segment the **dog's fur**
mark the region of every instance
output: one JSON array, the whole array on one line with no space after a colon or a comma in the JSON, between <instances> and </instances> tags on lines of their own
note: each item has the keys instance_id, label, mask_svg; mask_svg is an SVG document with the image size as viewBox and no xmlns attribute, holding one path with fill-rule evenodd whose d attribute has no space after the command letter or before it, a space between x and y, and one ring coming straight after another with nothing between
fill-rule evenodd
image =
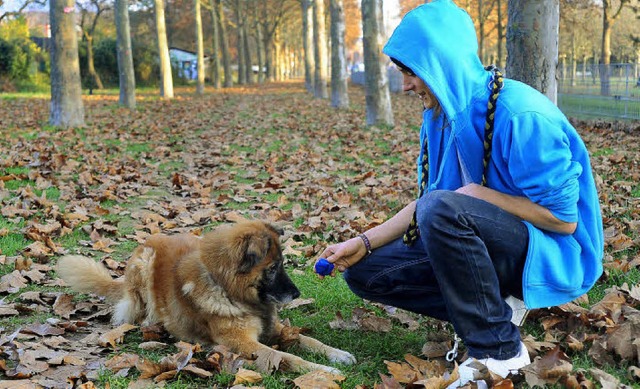
<instances>
[{"instance_id":1,"label":"dog's fur","mask_svg":"<svg viewBox=\"0 0 640 389\"><path fill-rule=\"evenodd\" d=\"M334 368L310 362L288 353L271 349L265 344L279 335L283 327L277 316L277 305L291 301L299 296L299 291L285 272L279 237L281 231L269 224L259 221L243 221L239 223L221 226L201 238L188 234L174 236L154 235L134 251L127 264L124 277L113 280L105 267L89 258L81 256L65 256L58 261L57 273L71 288L79 292L95 293L116 304L112 323L162 323L171 334L180 339L208 344L222 344L248 358L256 357L260 352L276 352L282 359L282 369L301 372L320 369L335 372ZM300 347L326 355L331 362L354 363L355 359L350 353L330 347L312 338L300 335Z\"/></svg>"}]
</instances>

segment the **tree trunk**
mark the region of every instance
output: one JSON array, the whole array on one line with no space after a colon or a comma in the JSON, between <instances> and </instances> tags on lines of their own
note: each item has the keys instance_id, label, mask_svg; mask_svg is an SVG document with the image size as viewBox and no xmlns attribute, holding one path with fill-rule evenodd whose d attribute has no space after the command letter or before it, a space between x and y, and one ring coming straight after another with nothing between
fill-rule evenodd
<instances>
[{"instance_id":1,"label":"tree trunk","mask_svg":"<svg viewBox=\"0 0 640 389\"><path fill-rule=\"evenodd\" d=\"M172 72L169 53L166 29L164 7L164 0L155 0L155 7L156 29L159 54L161 83L160 84L160 93L161 97L169 99L174 97Z\"/></svg>"},{"instance_id":2,"label":"tree trunk","mask_svg":"<svg viewBox=\"0 0 640 389\"><path fill-rule=\"evenodd\" d=\"M338 108L345 108L349 106L349 101L347 85L347 63L345 49L345 18L343 6L343 0L331 0L330 4L331 24L331 95L332 106Z\"/></svg>"},{"instance_id":3,"label":"tree trunk","mask_svg":"<svg viewBox=\"0 0 640 389\"><path fill-rule=\"evenodd\" d=\"M98 74L95 69L94 61L93 48L93 35L85 35L87 43L87 70L89 74L92 84L92 88L95 87L95 89L103 89L104 87L102 82Z\"/></svg>"},{"instance_id":4,"label":"tree trunk","mask_svg":"<svg viewBox=\"0 0 640 389\"><path fill-rule=\"evenodd\" d=\"M119 97L119 104L124 106L132 110L136 108L135 91L135 76L133 62L131 41L128 6L128 0L116 0L115 5L115 18L117 33L117 47L118 59L119 81L120 92Z\"/></svg>"},{"instance_id":5,"label":"tree trunk","mask_svg":"<svg viewBox=\"0 0 640 389\"><path fill-rule=\"evenodd\" d=\"M382 0L362 0L361 4L362 16L363 38L363 53L365 69L366 125L393 125L394 121L391 106L388 84L388 80L385 60L381 54L382 44L383 17L382 8Z\"/></svg>"},{"instance_id":6,"label":"tree trunk","mask_svg":"<svg viewBox=\"0 0 640 389\"><path fill-rule=\"evenodd\" d=\"M497 56L496 65L502 69L504 65L503 60L504 56L503 51L504 31L504 27L502 19L503 19L502 14L502 0L497 0L497 19L498 17L497 26Z\"/></svg>"},{"instance_id":7,"label":"tree trunk","mask_svg":"<svg viewBox=\"0 0 640 389\"><path fill-rule=\"evenodd\" d=\"M249 40L247 28L247 24L245 21L242 26L243 34L243 42L245 65L245 71L246 75L245 77L248 84L253 84L253 72L251 54L249 44Z\"/></svg>"},{"instance_id":8,"label":"tree trunk","mask_svg":"<svg viewBox=\"0 0 640 389\"><path fill-rule=\"evenodd\" d=\"M327 48L325 26L325 17L324 0L314 0L313 5L313 23L314 53L315 61L314 96L317 98L328 98L327 81Z\"/></svg>"},{"instance_id":9,"label":"tree trunk","mask_svg":"<svg viewBox=\"0 0 640 389\"><path fill-rule=\"evenodd\" d=\"M84 126L84 111L82 99L77 40L75 25L75 8L74 0L50 0L50 20L52 37L51 54L51 105L49 121L51 125L67 128Z\"/></svg>"},{"instance_id":10,"label":"tree trunk","mask_svg":"<svg viewBox=\"0 0 640 389\"><path fill-rule=\"evenodd\" d=\"M262 41L263 43L261 28L260 22L256 21L255 26L255 39L256 51L258 70L257 74L258 76L258 83L263 83L265 79L264 72L264 64L262 54ZM256 19L257 21L257 13L256 15Z\"/></svg>"},{"instance_id":11,"label":"tree trunk","mask_svg":"<svg viewBox=\"0 0 640 389\"><path fill-rule=\"evenodd\" d=\"M478 17L477 21L478 25L477 31L478 33L478 55L482 63L485 63L484 52L484 45L485 35L484 28L486 19L484 17L483 12L484 0L477 0Z\"/></svg>"},{"instance_id":12,"label":"tree trunk","mask_svg":"<svg viewBox=\"0 0 640 389\"><path fill-rule=\"evenodd\" d=\"M228 43L227 35L226 22L221 0L214 0L219 24L220 37L222 56L224 75L224 86L225 88L233 86L233 82L231 64Z\"/></svg>"},{"instance_id":13,"label":"tree trunk","mask_svg":"<svg viewBox=\"0 0 640 389\"><path fill-rule=\"evenodd\" d=\"M301 0L302 16L302 36L304 56L305 86L308 92L312 92L314 88L314 81L313 77L314 73L313 35L312 26L312 15L311 0Z\"/></svg>"},{"instance_id":14,"label":"tree trunk","mask_svg":"<svg viewBox=\"0 0 640 389\"><path fill-rule=\"evenodd\" d=\"M610 67L611 63L611 30L613 29L613 25L620 14L624 5L624 1L621 1L617 10L613 11L612 7L613 7L611 0L602 0L602 47L600 51L600 94L603 96L609 96L611 93Z\"/></svg>"},{"instance_id":15,"label":"tree trunk","mask_svg":"<svg viewBox=\"0 0 640 389\"><path fill-rule=\"evenodd\" d=\"M212 50L211 73L212 86L216 89L218 89L221 87L220 66L220 36L218 18L216 10L216 5L215 0L211 2L212 33Z\"/></svg>"},{"instance_id":16,"label":"tree trunk","mask_svg":"<svg viewBox=\"0 0 640 389\"><path fill-rule=\"evenodd\" d=\"M195 31L196 35L197 57L197 61L196 68L197 74L196 95L203 95L205 87L204 55L204 48L202 26L201 4L201 0L194 0L195 16Z\"/></svg>"},{"instance_id":17,"label":"tree trunk","mask_svg":"<svg viewBox=\"0 0 640 389\"><path fill-rule=\"evenodd\" d=\"M522 81L538 90L556 104L557 98L557 90L556 69L558 62L559 0L509 0L508 8L509 12L507 31L507 58L506 73L510 78Z\"/></svg>"},{"instance_id":18,"label":"tree trunk","mask_svg":"<svg viewBox=\"0 0 640 389\"><path fill-rule=\"evenodd\" d=\"M238 84L242 85L246 84L246 80L245 63L244 56L245 52L243 48L244 40L242 25L241 0L235 0L234 11L235 11L236 25L237 42L236 43L237 63L238 67L237 76Z\"/></svg>"},{"instance_id":19,"label":"tree trunk","mask_svg":"<svg viewBox=\"0 0 640 389\"><path fill-rule=\"evenodd\" d=\"M570 84L572 87L576 86L577 59L576 48L575 26L572 30L571 35L571 61L570 80Z\"/></svg>"}]
</instances>

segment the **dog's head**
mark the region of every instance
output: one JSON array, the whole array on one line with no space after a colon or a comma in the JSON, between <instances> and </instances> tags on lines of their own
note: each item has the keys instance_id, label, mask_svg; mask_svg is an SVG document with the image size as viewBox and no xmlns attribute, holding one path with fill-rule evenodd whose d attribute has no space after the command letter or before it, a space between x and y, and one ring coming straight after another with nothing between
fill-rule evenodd
<instances>
[{"instance_id":1,"label":"dog's head","mask_svg":"<svg viewBox=\"0 0 640 389\"><path fill-rule=\"evenodd\" d=\"M268 223L260 221L243 221L238 223L222 226L206 235L202 243L202 257L207 266L218 282L223 285L230 298L237 299L250 303L286 303L298 297L300 293L285 271L280 240L282 230Z\"/></svg>"}]
</instances>

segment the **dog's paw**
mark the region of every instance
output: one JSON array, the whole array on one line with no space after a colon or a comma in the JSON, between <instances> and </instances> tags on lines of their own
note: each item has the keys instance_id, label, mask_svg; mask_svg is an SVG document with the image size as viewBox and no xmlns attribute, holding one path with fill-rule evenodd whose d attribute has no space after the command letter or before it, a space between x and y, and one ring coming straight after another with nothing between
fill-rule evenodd
<instances>
[{"instance_id":1,"label":"dog's paw","mask_svg":"<svg viewBox=\"0 0 640 389\"><path fill-rule=\"evenodd\" d=\"M341 371L340 370L329 366L321 365L316 365L316 370L320 370L336 375L343 375Z\"/></svg>"},{"instance_id":2,"label":"dog's paw","mask_svg":"<svg viewBox=\"0 0 640 389\"><path fill-rule=\"evenodd\" d=\"M348 352L337 349L333 349L327 356L329 360L333 363L339 363L347 365L351 365L356 363L356 359L353 355Z\"/></svg>"}]
</instances>

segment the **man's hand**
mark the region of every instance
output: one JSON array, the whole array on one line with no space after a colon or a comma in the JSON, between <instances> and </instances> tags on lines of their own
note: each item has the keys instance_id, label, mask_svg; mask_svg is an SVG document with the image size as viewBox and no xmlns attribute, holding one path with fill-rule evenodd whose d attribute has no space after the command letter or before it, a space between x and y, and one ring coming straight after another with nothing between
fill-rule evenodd
<instances>
[{"instance_id":1,"label":"man's hand","mask_svg":"<svg viewBox=\"0 0 640 389\"><path fill-rule=\"evenodd\" d=\"M328 246L319 257L325 258L330 262L335 264L338 271L342 272L359 261L366 255L367 251L363 241L360 237L355 237L344 242ZM335 271L331 273L335 276Z\"/></svg>"}]
</instances>

